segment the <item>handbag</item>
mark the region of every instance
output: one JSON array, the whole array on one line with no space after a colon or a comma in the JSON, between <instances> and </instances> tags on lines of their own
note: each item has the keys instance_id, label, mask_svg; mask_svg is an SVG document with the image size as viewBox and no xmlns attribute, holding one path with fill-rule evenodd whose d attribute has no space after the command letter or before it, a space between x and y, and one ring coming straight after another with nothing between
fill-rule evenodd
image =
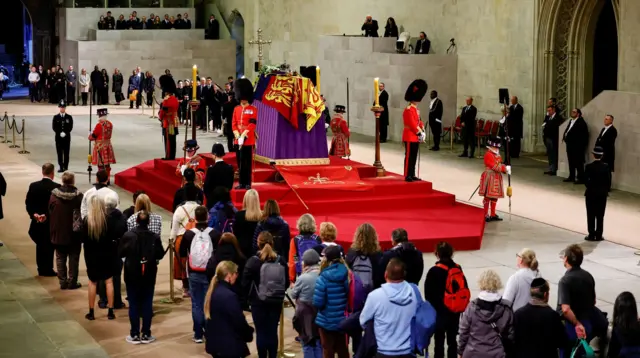
<instances>
[{"instance_id":1,"label":"handbag","mask_svg":"<svg viewBox=\"0 0 640 358\"><path fill-rule=\"evenodd\" d=\"M137 100L138 90L133 90L129 96L129 100L131 101L135 101Z\"/></svg>"},{"instance_id":2,"label":"handbag","mask_svg":"<svg viewBox=\"0 0 640 358\"><path fill-rule=\"evenodd\" d=\"M73 232L80 232L82 231L83 223L82 217L79 209L74 209L73 212L73 223L72 228Z\"/></svg>"},{"instance_id":3,"label":"handbag","mask_svg":"<svg viewBox=\"0 0 640 358\"><path fill-rule=\"evenodd\" d=\"M571 355L571 358L582 358L580 357L589 358L595 358L595 353L594 351L589 344L585 339L580 339L574 348ZM582 350L584 352L581 352L581 348Z\"/></svg>"}]
</instances>

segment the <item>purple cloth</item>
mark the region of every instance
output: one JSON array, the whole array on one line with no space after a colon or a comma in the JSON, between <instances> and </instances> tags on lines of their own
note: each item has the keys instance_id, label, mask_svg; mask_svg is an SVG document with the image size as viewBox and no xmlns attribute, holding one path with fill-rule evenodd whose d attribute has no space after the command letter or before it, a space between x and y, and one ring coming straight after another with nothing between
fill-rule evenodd
<instances>
[{"instance_id":1,"label":"purple cloth","mask_svg":"<svg viewBox=\"0 0 640 358\"><path fill-rule=\"evenodd\" d=\"M317 121L311 131L306 131L306 114L301 114L298 119L298 129L296 129L275 109L262 103L261 101L256 99L253 104L258 110L257 130L258 136L256 154L273 160L296 159L307 159L328 158L328 150L324 115Z\"/></svg>"}]
</instances>

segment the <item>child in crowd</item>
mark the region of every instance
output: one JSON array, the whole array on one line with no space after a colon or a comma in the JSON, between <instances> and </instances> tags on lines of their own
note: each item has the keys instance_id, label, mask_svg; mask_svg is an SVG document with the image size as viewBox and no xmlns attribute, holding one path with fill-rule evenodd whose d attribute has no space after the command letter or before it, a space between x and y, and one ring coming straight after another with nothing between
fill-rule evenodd
<instances>
[{"instance_id":1,"label":"child in crowd","mask_svg":"<svg viewBox=\"0 0 640 358\"><path fill-rule=\"evenodd\" d=\"M318 328L315 322L317 311L313 304L313 298L316 282L320 272L320 257L316 250L308 250L304 252L302 259L303 263L303 272L295 283L291 293L291 298L296 301L296 307L293 322L294 328L299 334L299 339L302 343L304 358L322 358L322 348Z\"/></svg>"}]
</instances>

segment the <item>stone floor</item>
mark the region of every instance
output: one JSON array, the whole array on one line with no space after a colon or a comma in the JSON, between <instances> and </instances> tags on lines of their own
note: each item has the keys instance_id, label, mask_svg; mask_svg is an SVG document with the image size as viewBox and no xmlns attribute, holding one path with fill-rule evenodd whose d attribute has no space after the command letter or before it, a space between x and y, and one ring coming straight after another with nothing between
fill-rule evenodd
<instances>
[{"instance_id":1,"label":"stone floor","mask_svg":"<svg viewBox=\"0 0 640 358\"><path fill-rule=\"evenodd\" d=\"M24 198L29 183L39 179L40 164L47 161L57 163L51 129L51 116L57 112L56 107L11 100L0 103L0 112L26 119L26 142L30 155L19 155L16 150L0 144L0 169L8 184L8 191L3 200L5 218L0 221L0 238L6 245L0 249L0 306L0 357L82 357L127 356L160 358L172 356L205 357L204 346L191 343L191 318L189 301L183 301L178 304L161 303L169 296L168 259L162 261L154 304L156 313L152 329L159 341L151 345L130 347L123 339L128 333L127 311L116 311L116 321L106 321L106 312L97 311L97 320L92 322L83 319L86 309L86 287L76 291L59 291L56 279L33 278L36 272L34 246L27 234L28 218L24 210ZM544 168L543 157L525 156L514 163L512 186L514 191L510 216L506 199L498 204L506 221L487 224L482 250L457 253L455 258L464 268L473 292L477 293L476 277L488 268L498 271L504 282L515 269L515 255L522 247L529 247L537 251L542 275L552 283L552 304L556 299L556 284L564 272L559 253L570 243L580 243L586 254L584 267L597 279L598 306L612 315L612 305L618 293L627 290L640 298L640 277L633 247L640 246L637 236L640 226L637 216L640 206L640 197L626 193L613 191L607 207L605 234L608 241L597 243L583 242L585 214L582 192L583 188L562 183L561 179L541 175ZM150 118L150 112L110 106L111 120L114 124L114 145L118 162L114 167L114 173L163 154L157 119ZM421 176L433 182L436 189L457 194L458 200L467 201L477 184L482 167L481 160L461 159L448 149L435 154L423 149L421 157ZM72 143L70 170L76 172L78 186L82 191L90 188L86 160L88 146L86 138L89 128L88 107L71 107L68 111L75 119ZM399 143L387 143L382 146L382 161L388 171L401 172L403 152ZM352 142L352 159L363 162L373 162L371 138L355 136ZM286 309L285 346L288 351L299 352L290 323L291 309ZM210 133L198 136L202 150L208 150L213 143L222 139ZM164 220L163 239L167 243L170 213L158 209ZM131 205L130 193L116 189L120 195L122 209ZM81 282L87 283L84 262L80 262ZM436 259L429 253L424 256L428 268ZM0 122L0 135L4 135L4 124ZM470 203L480 204L477 195Z\"/></svg>"}]
</instances>

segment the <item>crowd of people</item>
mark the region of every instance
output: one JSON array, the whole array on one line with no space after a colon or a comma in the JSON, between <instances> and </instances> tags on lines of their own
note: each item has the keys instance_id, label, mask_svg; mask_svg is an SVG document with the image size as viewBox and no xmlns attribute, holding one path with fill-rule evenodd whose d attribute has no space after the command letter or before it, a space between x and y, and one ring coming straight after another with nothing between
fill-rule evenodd
<instances>
[{"instance_id":1,"label":"crowd of people","mask_svg":"<svg viewBox=\"0 0 640 358\"><path fill-rule=\"evenodd\" d=\"M107 11L106 15L101 15L97 24L97 29L102 30L123 30L132 29L136 30L151 29L178 29L192 29L192 24L188 13L173 15L166 14L162 17L153 13L148 16L138 17L137 11L134 11L127 16L121 13L117 19L113 16L111 11ZM219 22L212 13L205 28L205 35L206 39L219 39Z\"/></svg>"}]
</instances>

